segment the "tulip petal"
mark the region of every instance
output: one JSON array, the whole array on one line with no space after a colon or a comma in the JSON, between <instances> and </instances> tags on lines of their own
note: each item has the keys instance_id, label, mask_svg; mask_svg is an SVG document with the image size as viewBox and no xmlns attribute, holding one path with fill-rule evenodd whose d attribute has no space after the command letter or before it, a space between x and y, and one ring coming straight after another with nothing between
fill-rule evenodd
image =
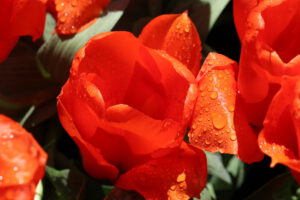
<instances>
[{"instance_id":1,"label":"tulip petal","mask_svg":"<svg viewBox=\"0 0 300 200\"><path fill-rule=\"evenodd\" d=\"M23 199L27 200L32 199L35 193L35 188L39 180L43 177L44 173L44 168L46 163L47 155L34 139L31 134L22 128L19 124L8 118L0 114L0 143L1 141L0 150L1 154L0 155L0 199L10 200L15 199Z\"/></svg>"},{"instance_id":2,"label":"tulip petal","mask_svg":"<svg viewBox=\"0 0 300 200\"><path fill-rule=\"evenodd\" d=\"M271 167L278 163L282 163L299 172L300 172L300 168L299 149L298 145L300 141L299 133L300 129L300 100L299 102L300 87L299 76L297 77L286 77L283 79L282 86L279 91L274 97L269 107L266 117L264 121L264 128L259 136L259 144L262 151L266 154L272 158L272 162Z\"/></svg>"},{"instance_id":3,"label":"tulip petal","mask_svg":"<svg viewBox=\"0 0 300 200\"><path fill-rule=\"evenodd\" d=\"M236 25L241 39L242 47L240 61L240 69L238 83L242 96L249 102L255 102L262 101L267 96L270 83L280 83L282 75L290 75L292 76L300 74L299 66L300 58L300 40L298 36L300 33L298 22L300 18L298 1L294 1L278 0L274 1L264 0L255 2L251 0L249 2L236 0L235 3L235 13ZM245 21L246 23L242 25Z\"/></svg>"},{"instance_id":4,"label":"tulip petal","mask_svg":"<svg viewBox=\"0 0 300 200\"><path fill-rule=\"evenodd\" d=\"M260 149L259 148L257 140L257 135L249 124L247 116L246 117L245 107L242 106L243 102L242 98L238 94L236 101L236 105L234 115L234 123L236 134L238 145L238 150L237 154L239 158L243 161L247 163L250 163L257 162L263 159L264 155ZM247 109L247 104L246 107Z\"/></svg>"},{"instance_id":5,"label":"tulip petal","mask_svg":"<svg viewBox=\"0 0 300 200\"><path fill-rule=\"evenodd\" d=\"M84 139L92 137L92 135L96 133L97 127L97 122L99 123L98 117L96 113L97 110L93 110L91 107L97 99L93 96L88 96L90 93L82 91L85 96L90 98L90 105L84 103L78 98L73 98L76 94L76 90L74 91L73 87L83 89L81 88L87 85L80 85L80 82L73 82L74 86L69 82L67 82L58 98L58 112L60 120L63 126L69 134L79 147L83 161L84 168L90 173L90 175L97 178L108 179L112 181L117 177L118 173L118 169L114 166L107 162L103 156L100 150L89 143ZM99 106L101 106L101 101L99 101Z\"/></svg>"},{"instance_id":6,"label":"tulip petal","mask_svg":"<svg viewBox=\"0 0 300 200\"><path fill-rule=\"evenodd\" d=\"M233 3L233 8L234 16L233 14L235 26L240 39L242 41L244 37L245 32L247 28L247 18L251 10L257 5L258 1L259 0L234 0Z\"/></svg>"},{"instance_id":7,"label":"tulip petal","mask_svg":"<svg viewBox=\"0 0 300 200\"><path fill-rule=\"evenodd\" d=\"M196 28L192 22L189 18L187 12L182 13L184 14L178 15L162 15L152 20L150 23L146 25L139 37L145 45L151 48L158 50L162 50L166 51L169 55L177 59L185 65L192 71L194 75L198 72L200 67L201 53L201 44L200 40L199 35Z\"/></svg>"},{"instance_id":8,"label":"tulip petal","mask_svg":"<svg viewBox=\"0 0 300 200\"><path fill-rule=\"evenodd\" d=\"M179 70L175 62L164 58L159 54L151 49L146 48L131 34L124 32L116 32L109 34L101 34L93 38L75 57L71 72L71 76L77 76L77 74L86 73L90 74L86 78L98 88L102 95L107 107L118 104L126 104L156 119L163 119L170 118L179 122L183 121L183 115L186 98L190 86L195 80L188 70ZM177 86L174 87L175 82Z\"/></svg>"},{"instance_id":9,"label":"tulip petal","mask_svg":"<svg viewBox=\"0 0 300 200\"><path fill-rule=\"evenodd\" d=\"M3 0L0 5L0 26L2 31L0 31L0 62L4 61L17 42L19 37L29 35L33 37L33 41L40 37L43 33L45 20L46 9L45 2L41 0L23 0L19 1Z\"/></svg>"},{"instance_id":10,"label":"tulip petal","mask_svg":"<svg viewBox=\"0 0 300 200\"><path fill-rule=\"evenodd\" d=\"M48 3L50 12L54 15L57 21L56 31L60 34L68 35L69 34L73 34L85 29L87 27L92 23L93 23L110 1L111 0L50 0Z\"/></svg>"},{"instance_id":11,"label":"tulip petal","mask_svg":"<svg viewBox=\"0 0 300 200\"><path fill-rule=\"evenodd\" d=\"M223 55L215 53L211 53L207 57L197 78L199 82L199 93L191 124L191 129L189 133L190 142L197 147L208 151L235 154L245 162L249 163L261 160L263 156L258 147L256 135L248 124L248 122L241 104L241 100L237 94L235 75L236 63Z\"/></svg>"},{"instance_id":12,"label":"tulip petal","mask_svg":"<svg viewBox=\"0 0 300 200\"><path fill-rule=\"evenodd\" d=\"M178 152L161 158L151 160L139 166L135 167L120 177L116 184L117 187L128 190L135 190L147 199L188 199L191 197L199 197L199 194L206 184L206 175L207 171L206 166L206 161L204 153L200 150L195 149L183 142L182 145Z\"/></svg>"},{"instance_id":13,"label":"tulip petal","mask_svg":"<svg viewBox=\"0 0 300 200\"><path fill-rule=\"evenodd\" d=\"M229 153L233 154L237 153L237 137L235 132L233 119L235 106L236 94L236 87L234 70L236 66L235 62L222 55L214 53L210 53L206 59L197 78L199 82L199 93L193 116L191 129L189 133L190 143L201 148L213 152L219 151L223 153Z\"/></svg>"}]
</instances>

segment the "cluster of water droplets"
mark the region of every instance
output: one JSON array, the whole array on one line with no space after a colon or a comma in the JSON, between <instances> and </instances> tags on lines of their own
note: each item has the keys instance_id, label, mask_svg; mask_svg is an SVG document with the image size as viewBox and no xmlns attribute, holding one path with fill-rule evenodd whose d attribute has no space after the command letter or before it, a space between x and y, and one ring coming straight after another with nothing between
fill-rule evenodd
<instances>
[{"instance_id":1,"label":"cluster of water droplets","mask_svg":"<svg viewBox=\"0 0 300 200\"><path fill-rule=\"evenodd\" d=\"M215 151L219 151L221 152L228 142L232 141L236 141L237 139L231 120L233 120L233 113L235 109L234 101L229 100L231 99L235 99L235 95L234 90L230 88L230 84L226 84L229 78L232 74L226 70L217 70L216 69L217 73L213 72L209 72L204 75L201 80L199 86L199 95L195 111L197 115L193 120L192 126L192 130L189 135L192 142L201 146L202 147L206 147L211 146ZM224 137L224 135L229 135L229 140L227 140L228 136Z\"/></svg>"}]
</instances>

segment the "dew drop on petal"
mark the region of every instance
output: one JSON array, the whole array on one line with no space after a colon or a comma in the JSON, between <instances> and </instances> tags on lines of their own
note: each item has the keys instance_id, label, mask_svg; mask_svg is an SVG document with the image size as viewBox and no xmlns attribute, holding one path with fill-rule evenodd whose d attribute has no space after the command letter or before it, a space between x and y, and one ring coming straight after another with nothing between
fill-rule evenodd
<instances>
[{"instance_id":1,"label":"dew drop on petal","mask_svg":"<svg viewBox=\"0 0 300 200\"><path fill-rule=\"evenodd\" d=\"M231 135L230 138L233 142L234 141L237 139L236 136L237 135Z\"/></svg>"},{"instance_id":2,"label":"dew drop on petal","mask_svg":"<svg viewBox=\"0 0 300 200\"><path fill-rule=\"evenodd\" d=\"M63 10L65 4L64 3L64 2L61 3L56 5L56 11L59 12Z\"/></svg>"},{"instance_id":3,"label":"dew drop on petal","mask_svg":"<svg viewBox=\"0 0 300 200\"><path fill-rule=\"evenodd\" d=\"M212 121L214 128L219 129L225 128L223 127L227 124L226 119L222 114L216 113L214 115L213 113L212 120Z\"/></svg>"},{"instance_id":4,"label":"dew drop on petal","mask_svg":"<svg viewBox=\"0 0 300 200\"><path fill-rule=\"evenodd\" d=\"M183 171L183 173L179 174L177 178L177 182L181 182L185 181L186 177L186 175Z\"/></svg>"},{"instance_id":5,"label":"dew drop on petal","mask_svg":"<svg viewBox=\"0 0 300 200\"><path fill-rule=\"evenodd\" d=\"M235 107L231 105L228 107L228 108L230 112L233 112L235 109Z\"/></svg>"},{"instance_id":6,"label":"dew drop on petal","mask_svg":"<svg viewBox=\"0 0 300 200\"><path fill-rule=\"evenodd\" d=\"M218 95L218 93L214 91L212 93L211 91L210 98L214 100L217 99Z\"/></svg>"}]
</instances>

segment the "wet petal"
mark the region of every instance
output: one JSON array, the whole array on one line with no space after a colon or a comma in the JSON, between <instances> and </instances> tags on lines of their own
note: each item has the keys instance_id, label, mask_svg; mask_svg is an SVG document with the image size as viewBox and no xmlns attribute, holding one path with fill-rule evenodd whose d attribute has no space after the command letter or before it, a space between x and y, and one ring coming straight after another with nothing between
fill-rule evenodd
<instances>
[{"instance_id":1,"label":"wet petal","mask_svg":"<svg viewBox=\"0 0 300 200\"><path fill-rule=\"evenodd\" d=\"M156 18L146 25L139 37L143 42L147 46L154 49L166 51L169 55L177 59L185 65L192 71L194 75L198 72L200 67L201 53L201 44L200 40L199 35L196 28L192 22L189 18L187 12L182 13L184 14L178 15L163 15Z\"/></svg>"},{"instance_id":2,"label":"wet petal","mask_svg":"<svg viewBox=\"0 0 300 200\"><path fill-rule=\"evenodd\" d=\"M87 27L100 15L102 11L108 4L111 0L50 0L48 3L50 12L54 15L57 21L56 31L60 34L68 35L69 34L73 34L85 29Z\"/></svg>"},{"instance_id":3,"label":"wet petal","mask_svg":"<svg viewBox=\"0 0 300 200\"><path fill-rule=\"evenodd\" d=\"M195 149L187 144L183 143L180 149L172 154L161 158L151 160L139 166L135 167L120 177L116 184L117 187L128 190L135 190L147 199L188 199L191 197L199 197L201 190L205 187L206 181L206 161L205 156L202 151Z\"/></svg>"},{"instance_id":4,"label":"wet petal","mask_svg":"<svg viewBox=\"0 0 300 200\"><path fill-rule=\"evenodd\" d=\"M300 90L300 86L299 77L285 77L282 83L282 86L279 91L274 97L269 107L266 117L264 121L264 127L262 131L259 136L259 144L262 151L266 154L272 158L272 162L271 167L278 163L282 163L295 170L300 172L299 147L299 134L300 128L299 124L300 120L300 102L299 98Z\"/></svg>"},{"instance_id":5,"label":"wet petal","mask_svg":"<svg viewBox=\"0 0 300 200\"><path fill-rule=\"evenodd\" d=\"M19 124L8 118L0 114L0 153L1 151L0 158L0 199L10 200L18 198L21 199L32 199L35 193L35 188L39 180L43 177L44 173L44 168L46 163L47 155L34 139L31 134L22 128Z\"/></svg>"},{"instance_id":6,"label":"wet petal","mask_svg":"<svg viewBox=\"0 0 300 200\"><path fill-rule=\"evenodd\" d=\"M236 86L234 69L237 67L235 62L222 55L214 53L210 53L207 57L197 78L199 85L198 84L199 93L192 120L191 130L189 133L189 137L191 144L206 150L214 152L219 151L223 153L237 154L237 137L235 131L233 119L235 107L236 95Z\"/></svg>"}]
</instances>

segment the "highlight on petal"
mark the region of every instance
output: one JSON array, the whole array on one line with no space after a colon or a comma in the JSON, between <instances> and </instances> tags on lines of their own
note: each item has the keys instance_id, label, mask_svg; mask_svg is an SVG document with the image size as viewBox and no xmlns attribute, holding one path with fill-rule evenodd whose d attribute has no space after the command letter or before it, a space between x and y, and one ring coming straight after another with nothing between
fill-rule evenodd
<instances>
[{"instance_id":1,"label":"highlight on petal","mask_svg":"<svg viewBox=\"0 0 300 200\"><path fill-rule=\"evenodd\" d=\"M76 33L83 30L96 20L102 12L103 8L107 6L110 0L48 0L48 6L50 11L55 17L57 21L56 31L60 34L67 35Z\"/></svg>"},{"instance_id":2,"label":"highlight on petal","mask_svg":"<svg viewBox=\"0 0 300 200\"><path fill-rule=\"evenodd\" d=\"M248 123L248 120L240 103L241 99L237 95L237 91L235 77L235 71L237 67L236 63L223 55L215 53L211 53L207 57L197 78L198 82L199 93L191 124L191 129L189 133L189 139L192 145L208 151L214 152L218 151L222 153L237 154L240 159L249 163L261 160L263 156L258 147L257 141L257 137Z\"/></svg>"},{"instance_id":3,"label":"highlight on petal","mask_svg":"<svg viewBox=\"0 0 300 200\"><path fill-rule=\"evenodd\" d=\"M182 143L180 149L172 154L161 158L151 160L141 165L135 167L120 177L116 184L117 187L127 190L134 190L141 194L145 199L166 199L175 200L180 199L184 200L193 197L199 197L199 195L205 186L206 182L206 175L207 171L206 164L206 159L203 152L194 148L186 143Z\"/></svg>"},{"instance_id":4,"label":"highlight on petal","mask_svg":"<svg viewBox=\"0 0 300 200\"><path fill-rule=\"evenodd\" d=\"M173 57L177 59L185 65L191 70L194 75L196 75L200 68L201 52L201 42L197 30L195 26L188 16L187 12L185 12L180 15L162 15L154 19L148 24L144 28L142 32L139 37L145 45L153 49L166 51L166 53Z\"/></svg>"},{"instance_id":5,"label":"highlight on petal","mask_svg":"<svg viewBox=\"0 0 300 200\"><path fill-rule=\"evenodd\" d=\"M44 168L46 164L47 155L44 151L38 144L32 136L32 135L25 130L17 123L3 115L0 115L0 143L1 141L0 150L1 154L0 155L0 199L6 200L21 199L30 200L34 197L37 184L44 174Z\"/></svg>"},{"instance_id":6,"label":"highlight on petal","mask_svg":"<svg viewBox=\"0 0 300 200\"><path fill-rule=\"evenodd\" d=\"M299 97L300 93L300 80L298 75L294 77L284 77L282 82L282 86L279 91L274 97L269 107L266 117L264 121L264 127L262 131L259 135L259 144L261 149L264 153L272 158L272 162L271 167L278 163L284 164L294 170L300 172L299 144L300 122L300 101Z\"/></svg>"}]
</instances>

